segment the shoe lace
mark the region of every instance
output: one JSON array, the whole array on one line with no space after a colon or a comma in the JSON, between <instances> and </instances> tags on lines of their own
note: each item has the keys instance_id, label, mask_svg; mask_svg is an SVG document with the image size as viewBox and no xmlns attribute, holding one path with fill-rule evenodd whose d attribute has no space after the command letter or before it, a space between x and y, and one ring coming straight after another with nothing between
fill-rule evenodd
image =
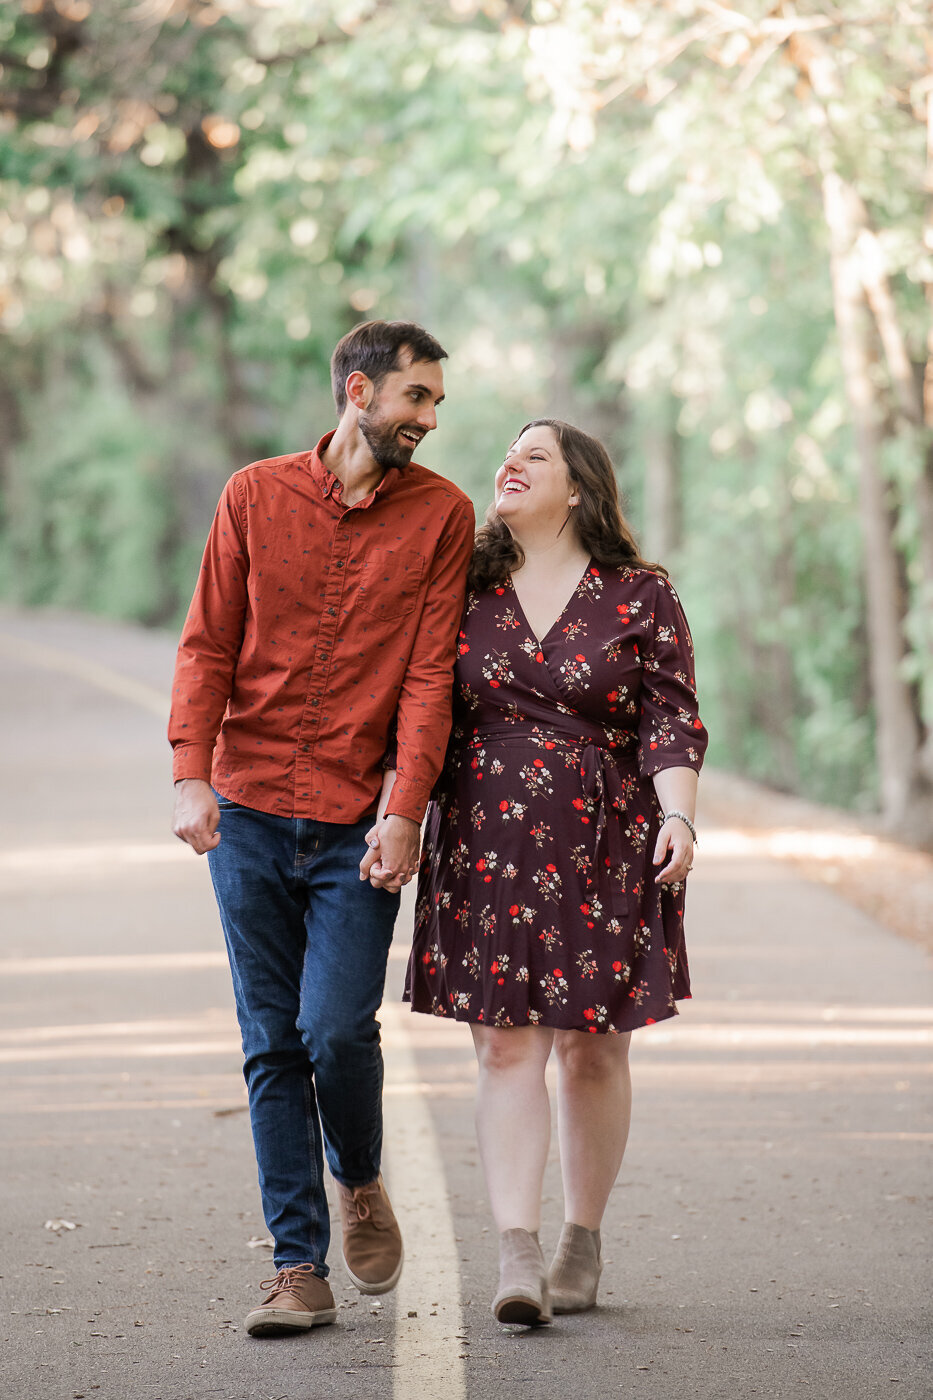
<instances>
[{"instance_id":1,"label":"shoe lace","mask_svg":"<svg viewBox=\"0 0 933 1400\"><path fill-rule=\"evenodd\" d=\"M374 1182L353 1189L349 1199L346 1203L348 1208L348 1215L354 1215L356 1219L347 1223L361 1223L371 1220L377 1226L384 1222L381 1217L385 1213L380 1210L382 1199L382 1195L378 1182Z\"/></svg>"},{"instance_id":2,"label":"shoe lace","mask_svg":"<svg viewBox=\"0 0 933 1400\"><path fill-rule=\"evenodd\" d=\"M270 1300L281 1293L289 1292L297 1295L301 1284L314 1274L314 1266L309 1264L287 1266L280 1269L275 1277L261 1282L259 1286L262 1291L270 1291Z\"/></svg>"}]
</instances>

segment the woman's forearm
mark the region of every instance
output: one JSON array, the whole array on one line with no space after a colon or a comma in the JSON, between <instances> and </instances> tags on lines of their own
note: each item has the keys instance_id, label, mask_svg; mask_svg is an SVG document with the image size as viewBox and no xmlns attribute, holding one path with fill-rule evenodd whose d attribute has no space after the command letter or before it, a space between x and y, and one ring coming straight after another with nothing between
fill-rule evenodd
<instances>
[{"instance_id":1,"label":"woman's forearm","mask_svg":"<svg viewBox=\"0 0 933 1400\"><path fill-rule=\"evenodd\" d=\"M663 812L676 811L682 812L693 822L695 817L698 776L694 769L683 767L672 767L655 774L652 780Z\"/></svg>"},{"instance_id":2,"label":"woman's forearm","mask_svg":"<svg viewBox=\"0 0 933 1400\"><path fill-rule=\"evenodd\" d=\"M396 769L392 768L384 771L382 787L378 803L376 819L378 822L383 818L396 778Z\"/></svg>"}]
</instances>

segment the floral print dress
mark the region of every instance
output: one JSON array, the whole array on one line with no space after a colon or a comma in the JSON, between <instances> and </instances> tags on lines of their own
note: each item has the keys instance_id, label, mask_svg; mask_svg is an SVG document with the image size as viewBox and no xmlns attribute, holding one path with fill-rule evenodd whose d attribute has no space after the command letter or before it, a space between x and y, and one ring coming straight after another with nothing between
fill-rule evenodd
<instances>
[{"instance_id":1,"label":"floral print dress","mask_svg":"<svg viewBox=\"0 0 933 1400\"><path fill-rule=\"evenodd\" d=\"M454 723L445 766L430 807L418 886L415 935L404 996L416 1011L502 1027L534 1025L618 1034L676 1014L676 1000L690 995L683 930L684 884L656 886L652 857L662 815L650 778L669 766L699 769L708 738L697 712L691 637L677 595L665 577L646 569L613 568L591 562L562 613L540 643L527 622L511 582L469 595L460 634L454 693Z\"/></svg>"}]
</instances>

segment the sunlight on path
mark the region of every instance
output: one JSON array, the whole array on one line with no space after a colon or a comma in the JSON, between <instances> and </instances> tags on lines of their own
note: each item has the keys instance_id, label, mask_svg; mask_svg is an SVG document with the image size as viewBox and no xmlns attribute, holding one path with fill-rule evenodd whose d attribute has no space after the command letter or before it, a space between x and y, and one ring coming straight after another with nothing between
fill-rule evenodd
<instances>
[{"instance_id":1,"label":"sunlight on path","mask_svg":"<svg viewBox=\"0 0 933 1400\"><path fill-rule=\"evenodd\" d=\"M466 1393L465 1368L460 1354L463 1324L459 1261L445 1174L434 1125L423 1093L408 1091L417 1085L419 1075L407 1032L409 1008L386 1001L379 1015L391 1035L392 1049L387 1064L385 1111L389 1186L405 1237L406 1262L395 1298L396 1313L393 1400L436 1400L442 1392L445 1400L464 1400Z\"/></svg>"}]
</instances>

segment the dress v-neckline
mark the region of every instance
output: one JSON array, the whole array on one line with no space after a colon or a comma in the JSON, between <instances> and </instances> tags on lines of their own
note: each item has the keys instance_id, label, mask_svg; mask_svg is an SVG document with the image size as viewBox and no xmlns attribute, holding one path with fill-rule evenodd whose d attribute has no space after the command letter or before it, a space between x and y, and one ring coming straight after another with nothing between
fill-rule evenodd
<instances>
[{"instance_id":1,"label":"dress v-neckline","mask_svg":"<svg viewBox=\"0 0 933 1400\"><path fill-rule=\"evenodd\" d=\"M545 633L540 638L532 626L526 614L511 574L508 579L517 607L528 630L539 646L543 647L552 633L564 617L568 609L576 597L593 564L591 557L563 607Z\"/></svg>"}]
</instances>

